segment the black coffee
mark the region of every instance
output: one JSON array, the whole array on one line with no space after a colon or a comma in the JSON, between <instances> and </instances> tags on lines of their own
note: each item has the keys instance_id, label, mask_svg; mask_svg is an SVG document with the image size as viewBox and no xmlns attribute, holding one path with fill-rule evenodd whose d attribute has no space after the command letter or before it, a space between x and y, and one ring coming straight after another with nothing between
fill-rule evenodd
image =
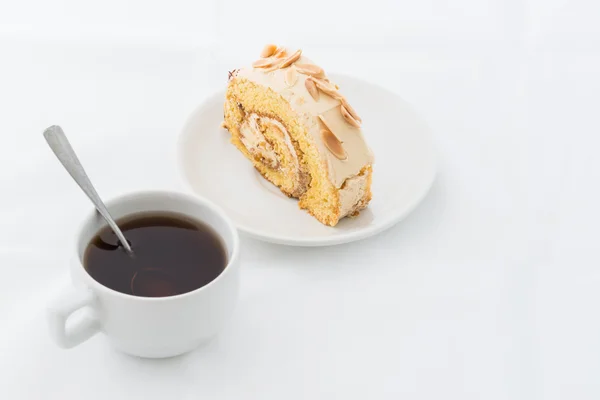
<instances>
[{"instance_id":1,"label":"black coffee","mask_svg":"<svg viewBox=\"0 0 600 400\"><path fill-rule=\"evenodd\" d=\"M88 273L97 281L108 288L131 295L147 297L164 297L190 292L203 286L214 280L224 269L228 262L225 248L220 239L213 229L205 224L174 213L142 213L119 219L117 223L130 243L135 255L131 258L120 244L115 234L107 227L101 230L91 241L84 254L84 265Z\"/></svg>"}]
</instances>

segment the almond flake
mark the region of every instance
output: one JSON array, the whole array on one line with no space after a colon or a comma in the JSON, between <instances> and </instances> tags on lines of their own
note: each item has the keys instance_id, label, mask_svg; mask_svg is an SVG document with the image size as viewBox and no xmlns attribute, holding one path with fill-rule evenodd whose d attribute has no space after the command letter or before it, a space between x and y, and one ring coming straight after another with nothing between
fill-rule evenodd
<instances>
[{"instance_id":1,"label":"almond flake","mask_svg":"<svg viewBox=\"0 0 600 400\"><path fill-rule=\"evenodd\" d=\"M287 50L283 47L281 47L277 49L277 50L273 55L273 57L278 58L282 58L287 56Z\"/></svg>"},{"instance_id":2,"label":"almond flake","mask_svg":"<svg viewBox=\"0 0 600 400\"><path fill-rule=\"evenodd\" d=\"M340 105L340 110L342 115L347 122L351 125L357 128L360 128L360 124L348 111L344 106L345 105Z\"/></svg>"},{"instance_id":3,"label":"almond flake","mask_svg":"<svg viewBox=\"0 0 600 400\"><path fill-rule=\"evenodd\" d=\"M321 129L321 136L324 143L327 148L334 156L340 160L347 160L347 154L343 147L342 142L328 129Z\"/></svg>"},{"instance_id":4,"label":"almond flake","mask_svg":"<svg viewBox=\"0 0 600 400\"><path fill-rule=\"evenodd\" d=\"M330 91L332 92L337 90L336 89L335 86L329 82L323 79L317 78L315 78L315 82L320 89Z\"/></svg>"},{"instance_id":5,"label":"almond flake","mask_svg":"<svg viewBox=\"0 0 600 400\"><path fill-rule=\"evenodd\" d=\"M296 69L293 65L291 67L287 69L285 75L284 80L285 78L285 82L289 87L294 86L297 81L298 77L297 74Z\"/></svg>"},{"instance_id":6,"label":"almond flake","mask_svg":"<svg viewBox=\"0 0 600 400\"><path fill-rule=\"evenodd\" d=\"M319 92L314 80L313 79L309 77L309 78L305 80L305 86L307 90L311 96L315 101L318 101L320 96Z\"/></svg>"},{"instance_id":7,"label":"almond flake","mask_svg":"<svg viewBox=\"0 0 600 400\"><path fill-rule=\"evenodd\" d=\"M322 78L324 76L324 72L323 69L316 65L312 64L295 64L296 67L300 73L307 75L313 76L318 78Z\"/></svg>"},{"instance_id":8,"label":"almond flake","mask_svg":"<svg viewBox=\"0 0 600 400\"><path fill-rule=\"evenodd\" d=\"M272 65L266 68L265 67L265 72L271 72L277 70L281 67L282 60L280 59L274 59Z\"/></svg>"},{"instance_id":9,"label":"almond flake","mask_svg":"<svg viewBox=\"0 0 600 400\"><path fill-rule=\"evenodd\" d=\"M328 95L334 98L339 99L340 96L336 89L332 84L325 81L321 79L314 79L316 86L322 91Z\"/></svg>"},{"instance_id":10,"label":"almond flake","mask_svg":"<svg viewBox=\"0 0 600 400\"><path fill-rule=\"evenodd\" d=\"M302 52L303 51L299 49L291 55L286 58L280 68L284 68L292 64L297 61L300 57Z\"/></svg>"},{"instance_id":11,"label":"almond flake","mask_svg":"<svg viewBox=\"0 0 600 400\"><path fill-rule=\"evenodd\" d=\"M362 123L362 119L360 118L356 112L350 105L345 98L342 97L341 100L342 105L346 110L352 118L360 123Z\"/></svg>"},{"instance_id":12,"label":"almond flake","mask_svg":"<svg viewBox=\"0 0 600 400\"><path fill-rule=\"evenodd\" d=\"M266 58L271 56L276 52L277 48L277 46L273 44L267 44L263 49L260 55L261 58Z\"/></svg>"},{"instance_id":13,"label":"almond flake","mask_svg":"<svg viewBox=\"0 0 600 400\"><path fill-rule=\"evenodd\" d=\"M327 129L331 130L328 125L325 119L322 115L318 115L318 117L321 122Z\"/></svg>"},{"instance_id":14,"label":"almond flake","mask_svg":"<svg viewBox=\"0 0 600 400\"><path fill-rule=\"evenodd\" d=\"M269 58L262 58L264 59L260 59L254 62L252 65L255 68L264 68L272 66L272 65L274 62L274 60Z\"/></svg>"}]
</instances>

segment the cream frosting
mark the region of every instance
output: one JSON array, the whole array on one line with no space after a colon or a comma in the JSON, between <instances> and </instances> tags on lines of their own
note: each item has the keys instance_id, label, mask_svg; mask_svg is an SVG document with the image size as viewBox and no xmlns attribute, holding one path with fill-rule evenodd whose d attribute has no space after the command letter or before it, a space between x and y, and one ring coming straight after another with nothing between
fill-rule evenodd
<instances>
[{"instance_id":1,"label":"cream frosting","mask_svg":"<svg viewBox=\"0 0 600 400\"><path fill-rule=\"evenodd\" d=\"M355 211L355 207L359 200L363 198L365 193L365 185L368 175L364 174L364 175L355 176L347 179L343 188L339 190L340 212L340 219Z\"/></svg>"},{"instance_id":2,"label":"cream frosting","mask_svg":"<svg viewBox=\"0 0 600 400\"><path fill-rule=\"evenodd\" d=\"M269 88L279 94L289 102L291 107L301 116L303 123L317 146L323 162L327 167L330 181L339 189L347 179L357 176L363 167L373 162L373 155L364 138L361 129L351 126L343 117L340 111L341 102L323 93L319 97L318 101L314 100L305 87L305 81L309 76L299 73L295 83L291 86L286 83L285 76L287 68L279 69L269 72L264 69L248 67L238 70L235 79L246 79L255 83ZM342 143L347 155L346 160L341 160L334 156L325 146L321 138L321 128L318 118L320 114L325 121L327 126ZM311 60L302 55L296 63L303 64L313 64Z\"/></svg>"}]
</instances>

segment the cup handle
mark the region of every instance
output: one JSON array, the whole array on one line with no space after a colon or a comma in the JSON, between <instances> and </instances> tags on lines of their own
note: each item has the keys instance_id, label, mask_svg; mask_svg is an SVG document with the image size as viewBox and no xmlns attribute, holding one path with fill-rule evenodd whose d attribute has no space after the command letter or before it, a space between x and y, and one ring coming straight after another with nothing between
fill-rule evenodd
<instances>
[{"instance_id":1,"label":"cup handle","mask_svg":"<svg viewBox=\"0 0 600 400\"><path fill-rule=\"evenodd\" d=\"M76 346L87 340L100 331L100 324L94 304L95 302L95 296L90 289L70 287L61 294L52 302L47 311L47 316L50 333L53 339L60 348L71 348ZM81 315L76 320L67 322L67 321L76 311L80 311Z\"/></svg>"}]
</instances>

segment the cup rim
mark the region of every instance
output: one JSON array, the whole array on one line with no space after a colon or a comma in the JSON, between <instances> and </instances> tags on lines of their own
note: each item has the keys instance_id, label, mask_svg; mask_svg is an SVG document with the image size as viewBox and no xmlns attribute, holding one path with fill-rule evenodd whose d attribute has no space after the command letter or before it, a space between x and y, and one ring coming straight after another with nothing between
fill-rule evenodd
<instances>
[{"instance_id":1,"label":"cup rim","mask_svg":"<svg viewBox=\"0 0 600 400\"><path fill-rule=\"evenodd\" d=\"M189 292L184 293L171 296L157 297L149 297L137 296L120 292L106 286L97 281L89 274L84 265L79 253L79 240L85 227L98 214L95 209L91 210L82 220L76 232L75 249L75 255L77 266L84 275L88 285L91 284L99 290L111 295L134 301L149 302L158 302L173 301L192 296L206 290L215 284L225 276L230 273L231 269L236 266L239 256L239 235L237 229L224 210L204 197L198 196L193 196L181 192L165 190L144 190L128 193L111 198L104 203L109 211L113 205L124 202L133 202L142 197L155 196L162 196L175 197L182 200L202 205L207 208L214 214L224 221L233 239L231 247L231 256L223 270L217 277L207 284Z\"/></svg>"}]
</instances>

